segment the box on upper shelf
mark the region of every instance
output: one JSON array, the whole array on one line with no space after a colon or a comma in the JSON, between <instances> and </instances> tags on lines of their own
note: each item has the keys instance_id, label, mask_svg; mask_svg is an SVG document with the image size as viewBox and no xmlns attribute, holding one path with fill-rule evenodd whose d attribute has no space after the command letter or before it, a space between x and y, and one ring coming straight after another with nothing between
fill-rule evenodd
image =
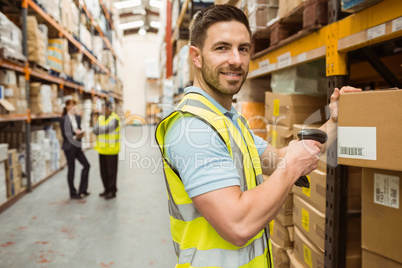
<instances>
[{"instance_id":1,"label":"box on upper shelf","mask_svg":"<svg viewBox=\"0 0 402 268\"><path fill-rule=\"evenodd\" d=\"M402 171L402 110L400 103L402 96L402 90L378 90L374 91L370 91L341 94L339 101L338 132L338 163L345 165L384 169L395 170Z\"/></svg>"}]
</instances>

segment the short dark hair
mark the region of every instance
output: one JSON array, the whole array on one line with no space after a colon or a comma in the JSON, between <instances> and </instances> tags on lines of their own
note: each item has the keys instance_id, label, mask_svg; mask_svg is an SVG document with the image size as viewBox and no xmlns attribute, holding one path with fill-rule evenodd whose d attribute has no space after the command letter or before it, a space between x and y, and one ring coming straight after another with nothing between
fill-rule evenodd
<instances>
[{"instance_id":1,"label":"short dark hair","mask_svg":"<svg viewBox=\"0 0 402 268\"><path fill-rule=\"evenodd\" d=\"M198 47L202 49L206 38L206 33L209 27L216 23L223 22L237 21L245 25L251 37L251 32L248 20L245 14L241 10L236 7L229 5L225 4L223 5L213 5L206 8L202 10L197 12L194 16L192 23L190 27L190 45Z\"/></svg>"}]
</instances>

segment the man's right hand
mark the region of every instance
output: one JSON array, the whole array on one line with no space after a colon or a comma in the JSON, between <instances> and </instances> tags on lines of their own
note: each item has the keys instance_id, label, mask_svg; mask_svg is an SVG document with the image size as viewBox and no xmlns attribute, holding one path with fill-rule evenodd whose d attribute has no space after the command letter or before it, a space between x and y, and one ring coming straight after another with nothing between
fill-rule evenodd
<instances>
[{"instance_id":1,"label":"man's right hand","mask_svg":"<svg viewBox=\"0 0 402 268\"><path fill-rule=\"evenodd\" d=\"M289 170L295 175L294 182L301 176L307 175L317 168L318 163L320 155L320 151L323 145L317 141L309 140L297 141L295 140L290 142L287 151L284 161L284 168Z\"/></svg>"}]
</instances>

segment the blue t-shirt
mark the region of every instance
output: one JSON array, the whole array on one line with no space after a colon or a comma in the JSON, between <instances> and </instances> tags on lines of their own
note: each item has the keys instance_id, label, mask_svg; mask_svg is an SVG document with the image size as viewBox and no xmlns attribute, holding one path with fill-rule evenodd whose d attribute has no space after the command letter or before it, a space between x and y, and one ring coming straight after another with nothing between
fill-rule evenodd
<instances>
[{"instance_id":1,"label":"blue t-shirt","mask_svg":"<svg viewBox=\"0 0 402 268\"><path fill-rule=\"evenodd\" d=\"M212 128L203 121L194 117L189 117L176 115L182 117L169 127L165 139L165 146L167 146L167 160L176 168L180 175L186 191L191 198L204 193L223 188L236 185L240 186L240 177L233 161L225 144L219 137ZM237 127L241 133L240 128L237 122L238 114L232 105L231 112L226 109L204 91L196 87L187 87L184 93L195 92L203 95ZM256 147L260 156L265 150L268 142L252 133Z\"/></svg>"}]
</instances>

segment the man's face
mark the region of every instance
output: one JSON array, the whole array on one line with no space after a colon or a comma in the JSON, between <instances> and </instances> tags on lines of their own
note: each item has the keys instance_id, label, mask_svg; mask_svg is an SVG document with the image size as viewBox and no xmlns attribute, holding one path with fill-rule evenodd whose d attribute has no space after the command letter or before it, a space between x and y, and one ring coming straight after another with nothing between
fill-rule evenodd
<instances>
[{"instance_id":1,"label":"man's face","mask_svg":"<svg viewBox=\"0 0 402 268\"><path fill-rule=\"evenodd\" d=\"M251 46L249 32L242 23L235 21L217 23L209 27L201 54L202 60L202 77L206 84L216 93L222 95L233 95L238 93L246 79L248 72L250 57L250 50Z\"/></svg>"}]
</instances>

